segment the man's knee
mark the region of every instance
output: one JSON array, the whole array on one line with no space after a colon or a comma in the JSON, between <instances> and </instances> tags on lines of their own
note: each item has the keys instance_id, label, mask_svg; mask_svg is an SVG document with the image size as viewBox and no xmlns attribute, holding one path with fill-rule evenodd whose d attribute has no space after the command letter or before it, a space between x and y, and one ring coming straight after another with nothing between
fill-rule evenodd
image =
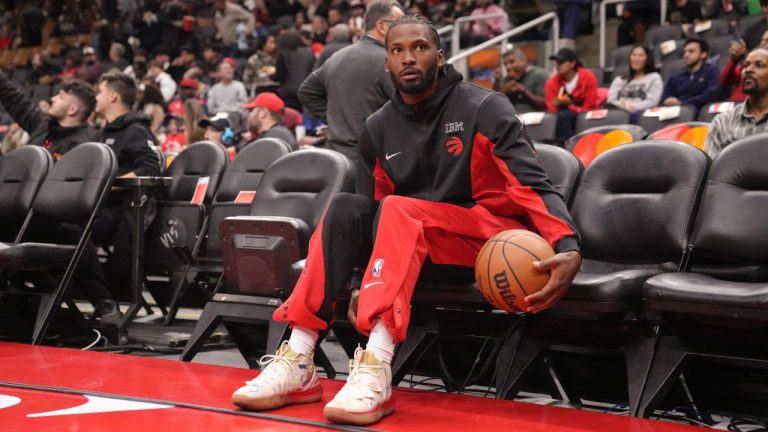
<instances>
[{"instance_id":1,"label":"man's knee","mask_svg":"<svg viewBox=\"0 0 768 432\"><path fill-rule=\"evenodd\" d=\"M356 219L363 215L371 212L374 202L370 197L363 195L347 193L339 193L332 199L325 216L324 225L344 226L350 224Z\"/></svg>"}]
</instances>

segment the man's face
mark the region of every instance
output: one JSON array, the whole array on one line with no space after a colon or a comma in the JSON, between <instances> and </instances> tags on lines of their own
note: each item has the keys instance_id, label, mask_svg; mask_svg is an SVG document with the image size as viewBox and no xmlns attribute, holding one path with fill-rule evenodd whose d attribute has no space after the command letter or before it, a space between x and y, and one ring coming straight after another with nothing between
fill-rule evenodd
<instances>
[{"instance_id":1,"label":"man's face","mask_svg":"<svg viewBox=\"0 0 768 432\"><path fill-rule=\"evenodd\" d=\"M514 54L510 54L504 57L504 64L507 75L514 80L518 81L522 78L525 73L528 64L526 59L522 59Z\"/></svg>"},{"instance_id":2,"label":"man's face","mask_svg":"<svg viewBox=\"0 0 768 432\"><path fill-rule=\"evenodd\" d=\"M206 47L203 52L203 57L205 61L211 63L216 57L216 51L210 47Z\"/></svg>"},{"instance_id":3,"label":"man's face","mask_svg":"<svg viewBox=\"0 0 768 432\"><path fill-rule=\"evenodd\" d=\"M204 134L204 139L210 141L216 142L218 143L222 143L222 141L223 131L220 131L210 126L205 129L206 130Z\"/></svg>"},{"instance_id":4,"label":"man's face","mask_svg":"<svg viewBox=\"0 0 768 432\"><path fill-rule=\"evenodd\" d=\"M335 9L330 9L328 12L328 19L329 25L333 26L334 25L342 22L344 20L343 19L339 11Z\"/></svg>"},{"instance_id":5,"label":"man's face","mask_svg":"<svg viewBox=\"0 0 768 432\"><path fill-rule=\"evenodd\" d=\"M556 60L556 65L557 73L562 76L565 76L576 68L576 61L572 60Z\"/></svg>"},{"instance_id":6,"label":"man's face","mask_svg":"<svg viewBox=\"0 0 768 432\"><path fill-rule=\"evenodd\" d=\"M258 133L261 127L262 121L263 112L263 108L259 107L255 107L250 111L248 119L248 130L254 133Z\"/></svg>"},{"instance_id":7,"label":"man's face","mask_svg":"<svg viewBox=\"0 0 768 432\"><path fill-rule=\"evenodd\" d=\"M743 93L750 95L764 95L768 90L768 50L763 49L759 49L750 53L745 60L743 67L742 75Z\"/></svg>"},{"instance_id":8,"label":"man's face","mask_svg":"<svg viewBox=\"0 0 768 432\"><path fill-rule=\"evenodd\" d=\"M76 98L70 94L62 90L60 90L51 100L51 105L49 113L53 118L59 121L65 118L70 107L70 105L77 102Z\"/></svg>"},{"instance_id":9,"label":"man's face","mask_svg":"<svg viewBox=\"0 0 768 432\"><path fill-rule=\"evenodd\" d=\"M689 67L692 67L704 61L706 57L706 53L702 52L699 44L694 42L688 44L684 47L683 58L685 65Z\"/></svg>"},{"instance_id":10,"label":"man's face","mask_svg":"<svg viewBox=\"0 0 768 432\"><path fill-rule=\"evenodd\" d=\"M387 69L396 88L404 94L416 95L428 91L436 79L439 67L443 66L445 62L444 53L437 48L430 37L429 31L425 26L417 24L405 24L393 28L389 33L386 64Z\"/></svg>"},{"instance_id":11,"label":"man's face","mask_svg":"<svg viewBox=\"0 0 768 432\"><path fill-rule=\"evenodd\" d=\"M759 48L763 48L768 49L768 31L766 31L762 36L759 44Z\"/></svg>"},{"instance_id":12,"label":"man's face","mask_svg":"<svg viewBox=\"0 0 768 432\"><path fill-rule=\"evenodd\" d=\"M224 62L225 63L221 63L219 69L222 79L233 79L234 75L234 70L232 66L228 63Z\"/></svg>"},{"instance_id":13,"label":"man's face","mask_svg":"<svg viewBox=\"0 0 768 432\"><path fill-rule=\"evenodd\" d=\"M110 105L112 96L114 91L110 89L107 85L106 81L102 81L97 88L96 95L96 102L95 111L100 114L103 114Z\"/></svg>"},{"instance_id":14,"label":"man's face","mask_svg":"<svg viewBox=\"0 0 768 432\"><path fill-rule=\"evenodd\" d=\"M263 51L268 54L271 54L275 52L277 47L276 42L276 38L273 36L268 36L263 48Z\"/></svg>"}]
</instances>

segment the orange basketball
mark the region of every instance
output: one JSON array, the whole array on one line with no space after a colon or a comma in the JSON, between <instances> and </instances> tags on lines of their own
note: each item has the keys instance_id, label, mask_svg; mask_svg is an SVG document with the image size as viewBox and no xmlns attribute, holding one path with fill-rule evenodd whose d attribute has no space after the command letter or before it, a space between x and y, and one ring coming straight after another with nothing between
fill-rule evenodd
<instances>
[{"instance_id":1,"label":"orange basketball","mask_svg":"<svg viewBox=\"0 0 768 432\"><path fill-rule=\"evenodd\" d=\"M477 284L481 292L487 301L498 308L512 313L524 311L529 304L523 298L542 289L548 281L550 276L549 272L536 270L531 263L551 258L555 253L551 246L541 236L526 230L506 230L489 239L480 251L475 264L475 275Z\"/></svg>"}]
</instances>

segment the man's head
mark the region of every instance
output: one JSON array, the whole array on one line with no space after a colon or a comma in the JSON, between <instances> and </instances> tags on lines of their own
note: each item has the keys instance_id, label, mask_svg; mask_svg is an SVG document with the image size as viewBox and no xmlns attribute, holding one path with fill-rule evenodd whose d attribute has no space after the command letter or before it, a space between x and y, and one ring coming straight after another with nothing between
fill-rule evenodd
<instances>
[{"instance_id":1,"label":"man's head","mask_svg":"<svg viewBox=\"0 0 768 432\"><path fill-rule=\"evenodd\" d=\"M179 57L184 64L187 64L195 60L195 53L194 48L190 45L182 45L179 49Z\"/></svg>"},{"instance_id":2,"label":"man's head","mask_svg":"<svg viewBox=\"0 0 768 432\"><path fill-rule=\"evenodd\" d=\"M93 111L96 104L96 100L94 91L92 87L86 83L78 80L74 80L63 84L59 91L51 100L51 105L48 113L61 124L66 119L70 119L72 123L82 124L85 123Z\"/></svg>"},{"instance_id":3,"label":"man's head","mask_svg":"<svg viewBox=\"0 0 768 432\"><path fill-rule=\"evenodd\" d=\"M349 26L345 24L337 24L330 29L327 41L330 42L342 43L345 42L351 42L352 36L351 31Z\"/></svg>"},{"instance_id":4,"label":"man's head","mask_svg":"<svg viewBox=\"0 0 768 432\"><path fill-rule=\"evenodd\" d=\"M312 32L318 34L326 33L328 30L328 23L327 19L319 15L314 15L311 21Z\"/></svg>"},{"instance_id":5,"label":"man's head","mask_svg":"<svg viewBox=\"0 0 768 432\"><path fill-rule=\"evenodd\" d=\"M690 38L684 43L683 57L683 61L688 68L696 68L705 62L709 52L709 45L704 39Z\"/></svg>"},{"instance_id":6,"label":"man's head","mask_svg":"<svg viewBox=\"0 0 768 432\"><path fill-rule=\"evenodd\" d=\"M209 44L204 46L203 51L203 59L208 63L219 63L219 47L213 44Z\"/></svg>"},{"instance_id":7,"label":"man's head","mask_svg":"<svg viewBox=\"0 0 768 432\"><path fill-rule=\"evenodd\" d=\"M445 54L439 47L439 37L433 26L421 16L405 16L392 23L386 35L385 43L387 51L387 56L385 68L389 73L394 84L407 103L417 103L433 93L437 82L438 72L445 64Z\"/></svg>"},{"instance_id":8,"label":"man's head","mask_svg":"<svg viewBox=\"0 0 768 432\"><path fill-rule=\"evenodd\" d=\"M96 112L103 114L113 111L117 108L119 111L130 110L136 99L137 88L133 79L125 74L117 72L112 72L102 75L96 95Z\"/></svg>"},{"instance_id":9,"label":"man's head","mask_svg":"<svg viewBox=\"0 0 768 432\"><path fill-rule=\"evenodd\" d=\"M221 80L227 82L233 80L234 76L234 68L230 62L226 61L222 61L219 66L219 72Z\"/></svg>"},{"instance_id":10,"label":"man's head","mask_svg":"<svg viewBox=\"0 0 768 432\"><path fill-rule=\"evenodd\" d=\"M261 93L249 103L244 105L243 108L251 110L248 119L248 128L251 133L258 134L269 129L275 125L282 123L285 110L285 103L277 94L270 92Z\"/></svg>"},{"instance_id":11,"label":"man's head","mask_svg":"<svg viewBox=\"0 0 768 432\"><path fill-rule=\"evenodd\" d=\"M181 79L179 85L181 98L184 100L191 98L196 98L198 93L199 83L196 79L188 77Z\"/></svg>"},{"instance_id":12,"label":"man's head","mask_svg":"<svg viewBox=\"0 0 768 432\"><path fill-rule=\"evenodd\" d=\"M338 8L330 8L328 11L328 23L332 26L343 22L344 18L342 13L341 12Z\"/></svg>"},{"instance_id":13,"label":"man's head","mask_svg":"<svg viewBox=\"0 0 768 432\"><path fill-rule=\"evenodd\" d=\"M756 48L749 53L746 58L743 65L742 80L742 91L750 97L759 97L768 94L768 49L762 48Z\"/></svg>"},{"instance_id":14,"label":"man's head","mask_svg":"<svg viewBox=\"0 0 768 432\"><path fill-rule=\"evenodd\" d=\"M159 48L154 51L153 52L153 60L154 60L158 61L161 65L165 65L166 63L170 62L171 59L170 54L167 49L161 48Z\"/></svg>"},{"instance_id":15,"label":"man's head","mask_svg":"<svg viewBox=\"0 0 768 432\"><path fill-rule=\"evenodd\" d=\"M562 48L554 55L549 57L549 59L555 61L557 72L561 77L566 78L570 76L582 66L575 51L573 49L565 47L567 48Z\"/></svg>"},{"instance_id":16,"label":"man's head","mask_svg":"<svg viewBox=\"0 0 768 432\"><path fill-rule=\"evenodd\" d=\"M123 58L125 51L125 47L119 43L115 42L110 45L109 56L110 61L115 62Z\"/></svg>"},{"instance_id":17,"label":"man's head","mask_svg":"<svg viewBox=\"0 0 768 432\"><path fill-rule=\"evenodd\" d=\"M405 14L396 0L374 0L368 5L363 19L364 23L364 30L366 34L383 42L389 27L393 22Z\"/></svg>"},{"instance_id":18,"label":"man's head","mask_svg":"<svg viewBox=\"0 0 768 432\"><path fill-rule=\"evenodd\" d=\"M163 71L163 63L159 60L156 59L149 62L148 67L147 73L152 79L156 79Z\"/></svg>"},{"instance_id":19,"label":"man's head","mask_svg":"<svg viewBox=\"0 0 768 432\"><path fill-rule=\"evenodd\" d=\"M515 47L504 55L503 61L506 73L512 80L519 81L524 76L529 64L525 53L519 48Z\"/></svg>"},{"instance_id":20,"label":"man's head","mask_svg":"<svg viewBox=\"0 0 768 432\"><path fill-rule=\"evenodd\" d=\"M97 60L96 52L94 48L89 46L87 46L83 49L82 53L83 57L82 58L82 62L87 65L91 65L95 63L98 59Z\"/></svg>"},{"instance_id":21,"label":"man's head","mask_svg":"<svg viewBox=\"0 0 768 432\"><path fill-rule=\"evenodd\" d=\"M758 46L760 48L764 48L768 49L768 31L767 31L765 32L764 32L761 38L760 42Z\"/></svg>"},{"instance_id":22,"label":"man's head","mask_svg":"<svg viewBox=\"0 0 768 432\"><path fill-rule=\"evenodd\" d=\"M206 118L199 121L198 126L205 129L204 138L206 140L212 141L224 144L226 130L231 129L231 125L228 113L224 112L221 112L210 118Z\"/></svg>"}]
</instances>

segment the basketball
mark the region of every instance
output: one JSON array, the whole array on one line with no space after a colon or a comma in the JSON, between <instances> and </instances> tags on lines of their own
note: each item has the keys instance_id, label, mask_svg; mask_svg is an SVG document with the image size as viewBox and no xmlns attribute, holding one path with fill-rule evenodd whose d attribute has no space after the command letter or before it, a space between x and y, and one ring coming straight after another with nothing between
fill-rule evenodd
<instances>
[{"instance_id":1,"label":"basketball","mask_svg":"<svg viewBox=\"0 0 768 432\"><path fill-rule=\"evenodd\" d=\"M532 262L541 261L552 257L555 253L551 246L541 236L529 231L516 229L504 231L490 238L479 252L475 266L475 274L477 285L485 299L497 308L513 313L526 311L528 304L523 298L542 289L548 281L550 276L549 271L540 271L534 268Z\"/></svg>"}]
</instances>

